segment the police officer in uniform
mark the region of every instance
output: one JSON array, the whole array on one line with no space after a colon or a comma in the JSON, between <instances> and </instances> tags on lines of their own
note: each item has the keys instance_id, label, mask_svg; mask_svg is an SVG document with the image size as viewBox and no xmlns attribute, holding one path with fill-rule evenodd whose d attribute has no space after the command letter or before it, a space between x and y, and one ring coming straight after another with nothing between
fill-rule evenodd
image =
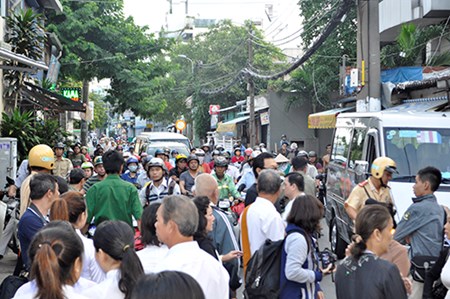
<instances>
[{"instance_id":1,"label":"police officer in uniform","mask_svg":"<svg viewBox=\"0 0 450 299\"><path fill-rule=\"evenodd\" d=\"M65 179L67 179L73 167L71 160L67 158L63 157L65 146L62 142L58 142L54 147L55 157L54 169L52 170L52 174L55 175L59 176Z\"/></svg>"},{"instance_id":2,"label":"police officer in uniform","mask_svg":"<svg viewBox=\"0 0 450 299\"><path fill-rule=\"evenodd\" d=\"M355 220L358 213L364 206L367 200L370 199L390 205L392 210L393 206L393 201L388 183L392 178L392 174L397 172L396 168L396 163L391 159L387 157L378 157L373 162L371 168L371 176L366 180L356 185L345 202L345 209L347 213L352 220Z\"/></svg>"},{"instance_id":3,"label":"police officer in uniform","mask_svg":"<svg viewBox=\"0 0 450 299\"><path fill-rule=\"evenodd\" d=\"M357 215L366 204L385 203L394 221L394 228L397 226L394 218L395 213L394 204L388 183L392 178L392 173L397 173L396 164L393 160L387 157L379 157L373 161L371 168L371 176L366 180L355 186L345 203L345 209L351 219L355 220ZM387 252L383 254L380 258L384 259L396 265L400 271L401 275L405 277L409 275L410 264L406 248L396 241L391 239Z\"/></svg>"}]
</instances>

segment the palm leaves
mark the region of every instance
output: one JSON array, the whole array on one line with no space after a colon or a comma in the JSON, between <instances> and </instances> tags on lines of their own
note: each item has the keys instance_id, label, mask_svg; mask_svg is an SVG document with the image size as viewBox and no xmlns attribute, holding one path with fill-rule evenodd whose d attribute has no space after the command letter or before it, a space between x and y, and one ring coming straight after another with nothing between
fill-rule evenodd
<instances>
[{"instance_id":1,"label":"palm leaves","mask_svg":"<svg viewBox=\"0 0 450 299\"><path fill-rule=\"evenodd\" d=\"M6 36L5 41L10 44L13 52L23 55L34 60L42 60L44 45L46 38L44 30L42 26L43 22L41 14L34 13L32 9L29 9L17 12L5 18L8 29L8 33ZM5 71L4 79L7 83L5 90L5 96L14 98L14 107L17 107L17 103L21 87L28 74L22 71L14 70ZM15 61L9 62L6 64L18 67L25 66Z\"/></svg>"}]
</instances>

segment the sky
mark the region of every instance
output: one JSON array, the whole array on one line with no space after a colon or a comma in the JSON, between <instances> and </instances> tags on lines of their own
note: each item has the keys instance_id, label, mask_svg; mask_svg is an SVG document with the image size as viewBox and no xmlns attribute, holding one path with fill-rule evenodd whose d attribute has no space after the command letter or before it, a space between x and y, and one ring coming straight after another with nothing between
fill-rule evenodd
<instances>
[{"instance_id":1,"label":"sky","mask_svg":"<svg viewBox=\"0 0 450 299\"><path fill-rule=\"evenodd\" d=\"M268 39L277 40L290 36L301 28L301 21L297 4L298 0L189 0L189 15L202 19L232 19L236 25L242 24L246 19L262 20ZM151 32L159 31L160 27L165 24L166 15L169 5L168 0L124 0L125 14L133 16L137 25L148 25ZM175 13L184 14L184 6L185 0L172 0ZM266 8L265 4L273 4L274 16L270 21L267 17L265 12ZM180 28L169 28L169 30L175 30Z\"/></svg>"}]
</instances>

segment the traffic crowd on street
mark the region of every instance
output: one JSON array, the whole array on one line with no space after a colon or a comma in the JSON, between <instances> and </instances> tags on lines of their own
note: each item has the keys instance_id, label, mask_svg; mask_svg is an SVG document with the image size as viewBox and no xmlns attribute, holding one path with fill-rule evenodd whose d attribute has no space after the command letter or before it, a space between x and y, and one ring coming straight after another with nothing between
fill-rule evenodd
<instances>
[{"instance_id":1,"label":"traffic crowd on street","mask_svg":"<svg viewBox=\"0 0 450 299\"><path fill-rule=\"evenodd\" d=\"M345 260L337 261L333 252L318 246L325 211L321 184L331 158L332 147L328 144L322 155L300 149L283 134L277 153L268 152L264 144L250 148L236 141L231 152L218 145L205 144L186 155L169 148L158 148L153 155L136 151L137 145L103 137L94 149L77 143L71 147L61 142L52 145L38 144L30 150L27 160L22 161L15 182L8 188L8 196L19 202L17 217L10 217L0 240L0 258L4 257L14 238L18 238L17 263L14 272L4 280L0 288L0 298L75 298L116 299L171 298L220 299L239 298L242 289L245 298L338 298L342 299L371 298L445 298L450 279L450 264L444 240L450 229L450 211L437 203L434 193L443 179L439 170L431 166L420 169L416 175L412 203L399 222L395 221L393 200L387 184L396 172L396 162L388 157L379 157L372 162L368 179L355 186L345 203L345 210L354 223L353 242L347 247ZM319 285L325 275L335 275L335 294L326 294Z\"/></svg>"}]
</instances>

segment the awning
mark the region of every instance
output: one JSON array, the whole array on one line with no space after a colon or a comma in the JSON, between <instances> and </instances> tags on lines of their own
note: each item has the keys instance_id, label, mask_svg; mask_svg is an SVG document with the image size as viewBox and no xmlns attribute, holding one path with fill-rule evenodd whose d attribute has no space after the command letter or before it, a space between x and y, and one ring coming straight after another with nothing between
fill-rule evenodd
<instances>
[{"instance_id":1,"label":"awning","mask_svg":"<svg viewBox=\"0 0 450 299\"><path fill-rule=\"evenodd\" d=\"M236 130L236 124L242 122L243 122L249 119L249 116L242 116L244 117L239 117L234 119L227 122L220 122L217 127L216 132L221 133L231 132L235 132Z\"/></svg>"},{"instance_id":2,"label":"awning","mask_svg":"<svg viewBox=\"0 0 450 299\"><path fill-rule=\"evenodd\" d=\"M308 117L308 128L314 129L318 129L335 128L336 122L336 118L338 114L344 112L354 110L355 108L353 105L352 107L338 108L320 112L319 113L311 114Z\"/></svg>"},{"instance_id":3,"label":"awning","mask_svg":"<svg viewBox=\"0 0 450 299\"><path fill-rule=\"evenodd\" d=\"M59 112L70 111L76 111L85 112L86 108L84 104L80 102L76 102L61 95L47 90L40 87L24 81L24 85L21 89L22 94L24 95L26 100L32 104L39 106L45 109L54 110Z\"/></svg>"},{"instance_id":4,"label":"awning","mask_svg":"<svg viewBox=\"0 0 450 299\"><path fill-rule=\"evenodd\" d=\"M440 96L442 97L420 98L403 100L402 105L395 106L385 110L386 111L395 111L400 112L404 111L415 112L431 112L446 105L448 102L447 96Z\"/></svg>"},{"instance_id":5,"label":"awning","mask_svg":"<svg viewBox=\"0 0 450 299\"><path fill-rule=\"evenodd\" d=\"M18 54L11 51L7 49L0 47L0 60L10 60L17 61L31 68L38 69L40 69L46 71L48 70L48 67L44 62L31 59L23 55ZM0 68L5 68L7 67L2 65Z\"/></svg>"}]
</instances>

